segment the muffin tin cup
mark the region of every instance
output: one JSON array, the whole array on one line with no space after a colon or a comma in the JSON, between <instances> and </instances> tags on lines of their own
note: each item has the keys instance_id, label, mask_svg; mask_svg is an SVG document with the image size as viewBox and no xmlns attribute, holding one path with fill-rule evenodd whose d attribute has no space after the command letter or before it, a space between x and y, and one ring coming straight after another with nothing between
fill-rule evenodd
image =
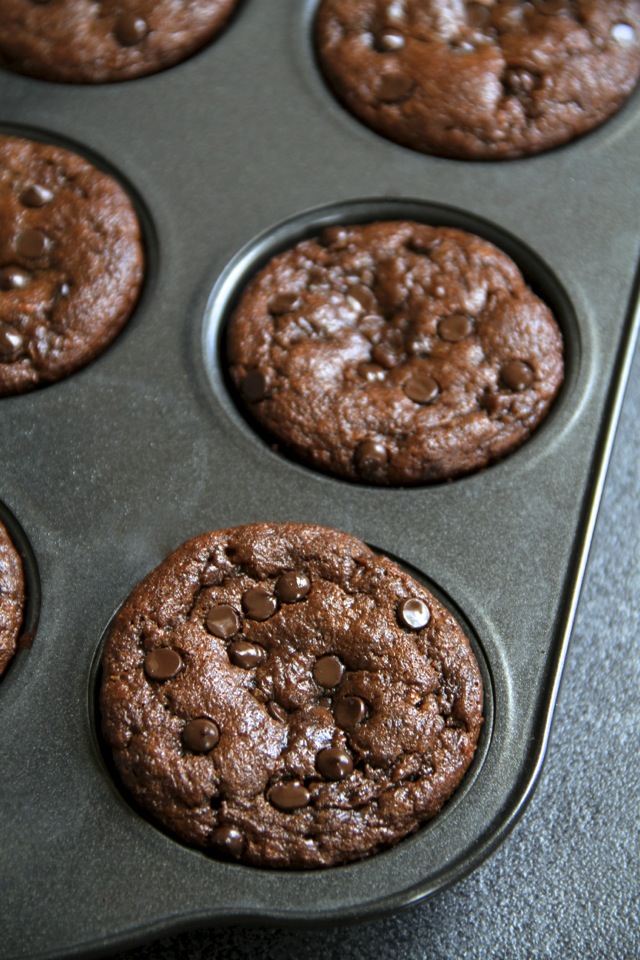
<instances>
[{"instance_id":1,"label":"muffin tin cup","mask_svg":"<svg viewBox=\"0 0 640 960\"><path fill-rule=\"evenodd\" d=\"M332 923L378 917L430 895L470 872L499 842L526 806L543 760L554 706L639 321L637 276L640 198L633 189L640 150L640 93L603 127L564 148L517 162L468 163L418 155L369 132L334 101L317 70L310 31L316 3L245 0L226 32L197 56L163 73L128 83L76 88L3 73L0 129L69 146L115 174L130 189L141 215L149 265L144 295L130 323L102 356L59 384L0 401L1 499L28 537L34 558L27 564L32 606L41 609L32 648L17 657L0 684L0 874L4 880L0 957L92 956L188 926L228 922ZM458 792L433 821L391 850L350 866L304 872L272 871L219 862L174 840L141 815L123 796L101 749L95 699L101 639L112 616L137 582L177 545L200 532L258 520L319 523L347 531L397 559L434 587L470 633L485 673L487 718L477 758ZM374 488L321 475L274 452L240 413L226 382L221 350L224 327L241 284L271 253L331 222L401 217L471 229L514 257L531 285L554 309L566 340L567 377L548 419L521 449L488 469L445 484L412 488Z\"/></svg>"}]
</instances>

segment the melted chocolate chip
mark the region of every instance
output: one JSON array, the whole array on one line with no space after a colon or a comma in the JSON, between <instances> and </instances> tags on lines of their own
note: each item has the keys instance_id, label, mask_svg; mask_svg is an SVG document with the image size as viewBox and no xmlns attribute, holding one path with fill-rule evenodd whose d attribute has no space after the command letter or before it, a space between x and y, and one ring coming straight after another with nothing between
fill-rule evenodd
<instances>
[{"instance_id":1,"label":"melted chocolate chip","mask_svg":"<svg viewBox=\"0 0 640 960\"><path fill-rule=\"evenodd\" d=\"M0 269L0 290L23 289L30 283L30 274L21 268L13 266L10 266Z\"/></svg>"},{"instance_id":2,"label":"melted chocolate chip","mask_svg":"<svg viewBox=\"0 0 640 960\"><path fill-rule=\"evenodd\" d=\"M204 717L200 717L189 722L184 728L182 732L182 741L185 747L192 752L201 753L205 753L210 751L217 745L219 738L219 731L217 726L211 719Z\"/></svg>"},{"instance_id":3,"label":"melted chocolate chip","mask_svg":"<svg viewBox=\"0 0 640 960\"><path fill-rule=\"evenodd\" d=\"M402 626L412 630L420 630L428 624L431 617L430 611L426 603L422 600L418 598L408 598L400 603L398 607L398 620Z\"/></svg>"},{"instance_id":4,"label":"melted chocolate chip","mask_svg":"<svg viewBox=\"0 0 640 960\"><path fill-rule=\"evenodd\" d=\"M360 443L356 449L355 454L355 463L358 470L365 478L378 472L388 462L388 453L386 447L381 442L367 440Z\"/></svg>"},{"instance_id":5,"label":"melted chocolate chip","mask_svg":"<svg viewBox=\"0 0 640 960\"><path fill-rule=\"evenodd\" d=\"M264 660L264 649L257 644L242 640L234 641L229 645L228 652L230 662L236 666L246 669L251 669L258 666Z\"/></svg>"},{"instance_id":6,"label":"melted chocolate chip","mask_svg":"<svg viewBox=\"0 0 640 960\"><path fill-rule=\"evenodd\" d=\"M229 605L221 604L213 607L209 612L205 621L206 628L213 635L221 639L228 639L240 630L240 619L234 608Z\"/></svg>"},{"instance_id":7,"label":"melted chocolate chip","mask_svg":"<svg viewBox=\"0 0 640 960\"><path fill-rule=\"evenodd\" d=\"M161 681L172 679L180 672L183 666L183 661L179 653L171 648L167 647L160 647L148 653L145 658L144 663L144 668L145 672L150 679Z\"/></svg>"},{"instance_id":8,"label":"melted chocolate chip","mask_svg":"<svg viewBox=\"0 0 640 960\"><path fill-rule=\"evenodd\" d=\"M245 843L243 835L236 827L229 825L222 825L213 830L210 836L210 843L215 848L217 853L236 859L241 856L244 849Z\"/></svg>"},{"instance_id":9,"label":"melted chocolate chip","mask_svg":"<svg viewBox=\"0 0 640 960\"><path fill-rule=\"evenodd\" d=\"M441 339L447 342L458 342L464 339L471 333L472 325L468 317L462 314L453 314L440 321L438 325L438 334Z\"/></svg>"},{"instance_id":10,"label":"melted chocolate chip","mask_svg":"<svg viewBox=\"0 0 640 960\"><path fill-rule=\"evenodd\" d=\"M280 576L275 585L275 594L281 602L288 603L294 603L303 600L309 594L311 587L311 582L308 576L302 572L298 571L290 571Z\"/></svg>"},{"instance_id":11,"label":"melted chocolate chip","mask_svg":"<svg viewBox=\"0 0 640 960\"><path fill-rule=\"evenodd\" d=\"M533 379L533 371L527 363L519 360L512 360L503 365L500 371L500 377L504 386L513 391L519 392L531 386Z\"/></svg>"},{"instance_id":12,"label":"melted chocolate chip","mask_svg":"<svg viewBox=\"0 0 640 960\"><path fill-rule=\"evenodd\" d=\"M35 208L42 207L51 201L54 196L53 192L42 186L37 184L33 184L26 189L20 197L21 203L25 206Z\"/></svg>"},{"instance_id":13,"label":"melted chocolate chip","mask_svg":"<svg viewBox=\"0 0 640 960\"><path fill-rule=\"evenodd\" d=\"M244 613L248 618L259 621L264 621L271 617L277 610L277 601L275 597L263 588L258 587L247 590L242 597L242 605Z\"/></svg>"},{"instance_id":14,"label":"melted chocolate chip","mask_svg":"<svg viewBox=\"0 0 640 960\"><path fill-rule=\"evenodd\" d=\"M530 94L535 89L537 82L536 77L527 70L520 68L510 68L505 71L504 78L504 84L508 91L518 96Z\"/></svg>"},{"instance_id":15,"label":"melted chocolate chip","mask_svg":"<svg viewBox=\"0 0 640 960\"><path fill-rule=\"evenodd\" d=\"M322 230L320 237L320 242L326 246L333 246L337 249L342 249L348 246L349 238L348 232L344 227L338 226L328 226Z\"/></svg>"},{"instance_id":16,"label":"melted chocolate chip","mask_svg":"<svg viewBox=\"0 0 640 960\"><path fill-rule=\"evenodd\" d=\"M13 327L7 324L0 323L0 359L6 360L15 357L20 351L24 343L24 339L21 333Z\"/></svg>"},{"instance_id":17,"label":"melted chocolate chip","mask_svg":"<svg viewBox=\"0 0 640 960\"><path fill-rule=\"evenodd\" d=\"M28 259L37 259L43 256L49 248L50 242L47 236L39 230L28 228L21 232L16 239L16 249L18 254Z\"/></svg>"},{"instance_id":18,"label":"melted chocolate chip","mask_svg":"<svg viewBox=\"0 0 640 960\"><path fill-rule=\"evenodd\" d=\"M365 311L371 313L375 311L376 305L376 299L371 289L363 285L357 284L352 284L347 291L347 297L354 301Z\"/></svg>"},{"instance_id":19,"label":"melted chocolate chip","mask_svg":"<svg viewBox=\"0 0 640 960\"><path fill-rule=\"evenodd\" d=\"M117 19L114 32L117 40L124 46L132 46L141 42L149 34L149 28L147 22L141 17L132 12L122 12Z\"/></svg>"},{"instance_id":20,"label":"melted chocolate chip","mask_svg":"<svg viewBox=\"0 0 640 960\"><path fill-rule=\"evenodd\" d=\"M345 668L337 656L329 654L321 657L315 663L313 669L313 675L317 683L326 688L331 688L336 686L340 682Z\"/></svg>"},{"instance_id":21,"label":"melted chocolate chip","mask_svg":"<svg viewBox=\"0 0 640 960\"><path fill-rule=\"evenodd\" d=\"M379 381L383 380L386 375L384 368L376 364L363 362L358 365L357 372L362 378L370 382Z\"/></svg>"},{"instance_id":22,"label":"melted chocolate chip","mask_svg":"<svg viewBox=\"0 0 640 960\"><path fill-rule=\"evenodd\" d=\"M406 73L400 72L389 72L379 76L376 86L376 93L379 100L383 102L393 103L406 98L411 91L414 85L413 80Z\"/></svg>"},{"instance_id":23,"label":"melted chocolate chip","mask_svg":"<svg viewBox=\"0 0 640 960\"><path fill-rule=\"evenodd\" d=\"M366 702L356 695L339 699L335 702L333 711L336 722L340 727L348 729L353 728L365 718L367 713Z\"/></svg>"},{"instance_id":24,"label":"melted chocolate chip","mask_svg":"<svg viewBox=\"0 0 640 960\"><path fill-rule=\"evenodd\" d=\"M297 294L284 292L276 295L269 301L268 308L270 313L275 316L286 314L296 309L299 303L299 298Z\"/></svg>"},{"instance_id":25,"label":"melted chocolate chip","mask_svg":"<svg viewBox=\"0 0 640 960\"><path fill-rule=\"evenodd\" d=\"M393 31L388 31L379 35L376 39L375 45L377 50L381 52L394 52L402 49L405 45L405 37L400 33Z\"/></svg>"},{"instance_id":26,"label":"melted chocolate chip","mask_svg":"<svg viewBox=\"0 0 640 960\"><path fill-rule=\"evenodd\" d=\"M407 397L414 402L420 404L429 404L436 398L439 392L439 387L437 381L429 375L425 373L420 373L412 376L403 384L403 389Z\"/></svg>"},{"instance_id":27,"label":"melted chocolate chip","mask_svg":"<svg viewBox=\"0 0 640 960\"><path fill-rule=\"evenodd\" d=\"M316 757L316 768L321 775L327 779L337 781L343 780L353 772L353 759L347 752L340 748L335 747L320 750Z\"/></svg>"},{"instance_id":28,"label":"melted chocolate chip","mask_svg":"<svg viewBox=\"0 0 640 960\"><path fill-rule=\"evenodd\" d=\"M286 722L287 718L287 711L274 701L269 701L267 705L267 709L273 718L281 722Z\"/></svg>"},{"instance_id":29,"label":"melted chocolate chip","mask_svg":"<svg viewBox=\"0 0 640 960\"><path fill-rule=\"evenodd\" d=\"M268 799L273 806L282 811L287 812L306 806L310 801L310 795L308 791L301 782L294 781L278 784L271 788L268 795Z\"/></svg>"},{"instance_id":30,"label":"melted chocolate chip","mask_svg":"<svg viewBox=\"0 0 640 960\"><path fill-rule=\"evenodd\" d=\"M632 25L622 22L614 24L614 25L611 29L610 36L613 41L621 45L625 46L633 44L635 40L635 31Z\"/></svg>"},{"instance_id":31,"label":"melted chocolate chip","mask_svg":"<svg viewBox=\"0 0 640 960\"><path fill-rule=\"evenodd\" d=\"M256 369L249 372L242 381L240 388L243 399L249 403L254 403L264 399L267 395L268 389L268 383L266 378L262 371Z\"/></svg>"}]
</instances>

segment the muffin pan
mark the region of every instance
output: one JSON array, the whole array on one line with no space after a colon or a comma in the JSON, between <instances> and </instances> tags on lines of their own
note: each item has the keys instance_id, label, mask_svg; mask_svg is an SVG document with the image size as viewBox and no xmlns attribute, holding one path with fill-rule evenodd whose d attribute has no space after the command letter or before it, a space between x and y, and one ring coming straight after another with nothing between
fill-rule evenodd
<instances>
[{"instance_id":1,"label":"muffin pan","mask_svg":"<svg viewBox=\"0 0 640 960\"><path fill-rule=\"evenodd\" d=\"M0 402L0 433L3 456L0 517L27 555L28 638L0 683L0 872L4 881L0 957L92 956L187 926L232 922L331 923L377 917L430 895L463 876L489 854L523 810L539 773L638 324L636 274L640 199L632 189L640 147L639 93L604 127L560 150L516 162L468 163L419 155L378 137L349 116L330 95L315 64L311 27L316 3L244 0L228 29L208 48L178 67L145 79L107 86L73 87L2 73L0 129L73 148L121 179L137 204L145 235L149 271L142 300L125 330L99 359L61 383ZM173 840L139 814L122 795L102 752L94 703L102 638L115 611L134 585L175 546L200 532L257 520L296 520L341 528L396 558L437 592L463 623L479 655L486 682L486 723L477 757L459 792L434 820L392 850L350 866L301 873L261 870L216 861ZM226 384L221 351L225 323L244 280L274 252L328 224L401 216L473 230L506 250L557 315L566 341L567 378L549 418L518 452L480 473L445 484L409 489L379 489L326 477L280 456L245 421Z\"/></svg>"}]
</instances>

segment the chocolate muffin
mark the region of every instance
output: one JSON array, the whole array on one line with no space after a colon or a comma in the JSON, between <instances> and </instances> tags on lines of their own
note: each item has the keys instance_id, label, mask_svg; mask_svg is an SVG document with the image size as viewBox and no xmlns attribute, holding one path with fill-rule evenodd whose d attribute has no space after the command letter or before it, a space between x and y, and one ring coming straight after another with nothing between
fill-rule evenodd
<instances>
[{"instance_id":1,"label":"chocolate muffin","mask_svg":"<svg viewBox=\"0 0 640 960\"><path fill-rule=\"evenodd\" d=\"M248 285L231 320L227 344L228 372L250 417L289 454L315 468L349 480L392 485L418 484L453 478L485 466L517 448L546 416L563 379L563 338L549 309L527 286L513 260L486 240L456 229L392 221L355 226L333 226L273 258Z\"/></svg>"},{"instance_id":2,"label":"chocolate muffin","mask_svg":"<svg viewBox=\"0 0 640 960\"><path fill-rule=\"evenodd\" d=\"M104 648L100 702L104 737L126 790L152 817L178 837L213 854L264 867L307 868L334 865L366 857L409 835L435 814L458 786L474 755L482 721L483 692L480 672L465 635L453 617L426 589L396 565L348 534L312 525L259 523L202 535L178 548L132 592L117 616Z\"/></svg>"},{"instance_id":3,"label":"chocolate muffin","mask_svg":"<svg viewBox=\"0 0 640 960\"><path fill-rule=\"evenodd\" d=\"M224 28L239 0L150 0L103 0L97 3L93 0L0 0L0 66L44 80L77 83L96 83L127 80L161 71L185 59L200 49Z\"/></svg>"},{"instance_id":4,"label":"chocolate muffin","mask_svg":"<svg viewBox=\"0 0 640 960\"><path fill-rule=\"evenodd\" d=\"M621 107L634 88L640 75L640 4L633 0L392 0L321 0L317 14L316 39L321 68L333 91L350 112L378 133L415 150L454 158L492 160L524 156L556 147L598 126Z\"/></svg>"},{"instance_id":5,"label":"chocolate muffin","mask_svg":"<svg viewBox=\"0 0 640 960\"><path fill-rule=\"evenodd\" d=\"M139 224L131 201L118 182L80 157L57 146L0 135L0 217L3 227L0 236L0 396L20 393L62 379L100 354L127 322L138 300L143 278L143 255Z\"/></svg>"},{"instance_id":6,"label":"chocolate muffin","mask_svg":"<svg viewBox=\"0 0 640 960\"><path fill-rule=\"evenodd\" d=\"M4 673L15 652L23 620L25 600L25 591L22 561L4 526L0 521L0 677Z\"/></svg>"}]
</instances>

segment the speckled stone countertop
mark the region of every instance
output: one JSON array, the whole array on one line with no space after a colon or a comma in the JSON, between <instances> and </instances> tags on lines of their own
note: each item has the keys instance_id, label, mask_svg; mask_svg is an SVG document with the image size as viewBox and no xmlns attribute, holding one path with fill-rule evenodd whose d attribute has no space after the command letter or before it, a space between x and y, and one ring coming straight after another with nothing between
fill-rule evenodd
<instances>
[{"instance_id":1,"label":"speckled stone countertop","mask_svg":"<svg viewBox=\"0 0 640 960\"><path fill-rule=\"evenodd\" d=\"M640 832L637 825L640 806L640 766L637 761L640 736L640 651L638 644L640 601L640 512L637 505L640 486L640 351L634 361L555 716L548 754L537 789L522 819L501 847L473 874L446 892L390 918L358 926L317 930L276 929L267 927L202 929L179 934L115 955L118 960L228 960L299 958L348 958L352 960L454 960L541 958L631 960L640 956Z\"/></svg>"}]
</instances>

